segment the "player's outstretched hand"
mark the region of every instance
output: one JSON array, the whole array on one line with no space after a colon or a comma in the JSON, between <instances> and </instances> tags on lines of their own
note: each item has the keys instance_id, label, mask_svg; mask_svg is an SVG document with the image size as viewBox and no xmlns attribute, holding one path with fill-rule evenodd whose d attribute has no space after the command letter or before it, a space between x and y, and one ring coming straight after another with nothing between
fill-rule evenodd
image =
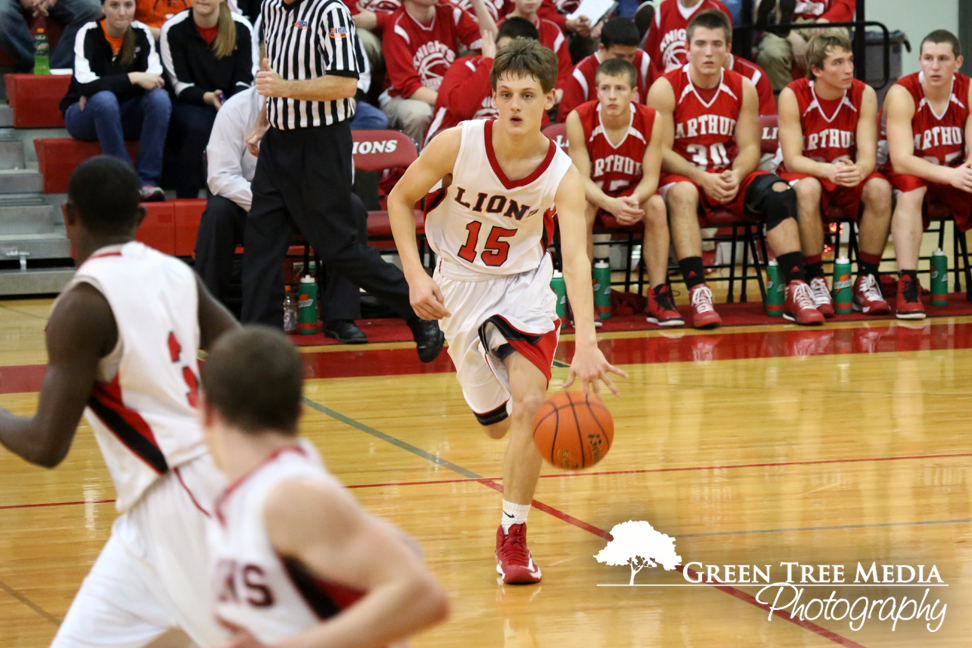
<instances>
[{"instance_id":1,"label":"player's outstretched hand","mask_svg":"<svg viewBox=\"0 0 972 648\"><path fill-rule=\"evenodd\" d=\"M564 385L565 390L574 383L575 379L579 379L585 394L592 390L594 394L600 396L600 382L604 383L615 396L619 396L620 392L615 386L609 376L610 372L624 378L628 377L627 373L608 363L600 349L595 346L576 348L570 367L567 380Z\"/></svg>"},{"instance_id":2,"label":"player's outstretched hand","mask_svg":"<svg viewBox=\"0 0 972 648\"><path fill-rule=\"evenodd\" d=\"M451 315L444 305L444 299L440 288L436 282L426 274L421 273L414 277L410 277L409 282L410 303L417 316L425 320L440 320Z\"/></svg>"}]
</instances>

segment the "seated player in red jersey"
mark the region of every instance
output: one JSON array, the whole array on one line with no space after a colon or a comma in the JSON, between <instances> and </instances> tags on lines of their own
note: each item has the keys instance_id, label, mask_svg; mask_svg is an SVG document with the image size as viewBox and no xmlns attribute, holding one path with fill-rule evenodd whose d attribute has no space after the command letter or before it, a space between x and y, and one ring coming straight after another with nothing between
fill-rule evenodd
<instances>
[{"instance_id":1,"label":"seated player in red jersey","mask_svg":"<svg viewBox=\"0 0 972 648\"><path fill-rule=\"evenodd\" d=\"M482 56L470 56L459 58L446 72L439 90L431 124L425 139L426 147L435 135L468 119L496 119L498 112L494 104L490 82L490 73L496 53L516 38L538 40L538 31L534 24L524 18L512 17L502 21L495 43L488 33L482 33ZM545 112L541 126L546 127L550 122Z\"/></svg>"},{"instance_id":2,"label":"seated player in red jersey","mask_svg":"<svg viewBox=\"0 0 972 648\"><path fill-rule=\"evenodd\" d=\"M606 22L601 31L599 48L597 52L581 60L575 67L564 89L564 95L558 110L558 122L564 122L573 110L583 103L595 99L595 76L599 66L607 60L614 58L625 60L633 64L637 72L636 94L632 97L635 102L644 103L649 89L655 77L655 71L649 56L642 50L638 48L640 38L637 27L630 18L614 18Z\"/></svg>"},{"instance_id":3,"label":"seated player in red jersey","mask_svg":"<svg viewBox=\"0 0 972 648\"><path fill-rule=\"evenodd\" d=\"M688 50L686 46L686 31L689 22L702 11L714 9L722 11L731 20L731 14L724 4L718 0L666 0L658 5L644 47L659 75L684 66L688 61Z\"/></svg>"},{"instance_id":4,"label":"seated player in red jersey","mask_svg":"<svg viewBox=\"0 0 972 648\"><path fill-rule=\"evenodd\" d=\"M897 200L892 219L892 232L900 275L896 304L896 317L903 319L920 319L926 317L919 296L921 287L916 273L923 228L927 226L927 209L931 203L943 204L953 211L958 229L965 231L972 226L972 161L969 157L968 143L972 141L972 122L969 108L972 103L972 87L969 77L958 73L963 61L959 40L947 30L936 30L924 38L920 51L920 71L900 79L887 93L884 109L891 169L887 171Z\"/></svg>"},{"instance_id":5,"label":"seated player in red jersey","mask_svg":"<svg viewBox=\"0 0 972 648\"><path fill-rule=\"evenodd\" d=\"M578 106L566 119L570 155L584 181L587 204L585 213L588 231L588 255L593 260L593 227L598 219L609 229L620 226L645 231L642 248L650 282L648 293L648 320L663 326L681 326L685 323L675 308L671 290L667 283L668 252L670 239L664 200L656 193L661 165L663 135L660 120L655 120L656 110L635 102L637 71L630 62L612 57L600 65L595 78L597 99Z\"/></svg>"},{"instance_id":6,"label":"seated player in red jersey","mask_svg":"<svg viewBox=\"0 0 972 648\"><path fill-rule=\"evenodd\" d=\"M853 292L853 309L868 314L887 314L890 309L881 292L878 270L887 240L891 211L891 186L885 177L875 171L877 154L877 100L875 91L863 82L854 79L854 60L850 39L837 32L815 37L810 40L807 55L808 67L813 78L793 81L781 92L779 140L783 160L777 174L792 185L797 193L798 213L806 273L818 310L828 318L834 315L833 301L823 271L822 254L824 246L822 213L833 207L857 221L862 199L864 207L860 220L858 275Z\"/></svg>"},{"instance_id":7,"label":"seated player in red jersey","mask_svg":"<svg viewBox=\"0 0 972 648\"><path fill-rule=\"evenodd\" d=\"M777 106L772 86L766 74L757 64L729 53L726 64L727 68L740 74L751 81L756 89L759 100L758 112L760 116L777 114Z\"/></svg>"},{"instance_id":8,"label":"seated player in red jersey","mask_svg":"<svg viewBox=\"0 0 972 648\"><path fill-rule=\"evenodd\" d=\"M796 215L795 192L780 177L756 170L760 157L761 139L757 93L751 81L724 67L732 33L728 17L719 10L706 10L693 18L687 29L690 64L661 76L651 88L647 104L657 110L665 131L660 189L667 202L672 238L682 274L689 290L695 328L712 328L722 323L713 306L711 289L705 284L699 218L718 207L738 214L747 213L764 218L768 243L775 253L787 287L784 318L804 325L821 324L825 318L816 308L805 276Z\"/></svg>"},{"instance_id":9,"label":"seated player in red jersey","mask_svg":"<svg viewBox=\"0 0 972 648\"><path fill-rule=\"evenodd\" d=\"M527 20L537 28L539 34L538 39L541 45L550 49L558 56L558 73L556 89L555 102L559 103L563 96L565 87L573 68L566 38L561 28L555 23L549 20L538 16L541 0L511 0L512 11L506 17L519 17ZM502 26L503 20L498 21L498 26Z\"/></svg>"}]
</instances>

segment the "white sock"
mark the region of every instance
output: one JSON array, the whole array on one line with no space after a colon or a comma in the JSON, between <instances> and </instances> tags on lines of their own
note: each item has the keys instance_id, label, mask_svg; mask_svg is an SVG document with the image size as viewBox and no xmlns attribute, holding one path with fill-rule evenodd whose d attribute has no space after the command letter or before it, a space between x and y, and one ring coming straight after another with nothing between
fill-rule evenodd
<instances>
[{"instance_id":1,"label":"white sock","mask_svg":"<svg viewBox=\"0 0 972 648\"><path fill-rule=\"evenodd\" d=\"M503 500L503 506L502 525L504 533L508 533L511 526L515 524L523 524L527 522L528 515L532 505L522 505L513 503Z\"/></svg>"}]
</instances>

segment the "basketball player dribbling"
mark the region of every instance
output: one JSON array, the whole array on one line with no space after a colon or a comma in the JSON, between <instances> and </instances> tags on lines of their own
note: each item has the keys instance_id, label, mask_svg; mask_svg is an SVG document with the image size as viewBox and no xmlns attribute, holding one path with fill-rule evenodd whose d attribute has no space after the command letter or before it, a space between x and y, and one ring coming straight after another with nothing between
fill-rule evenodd
<instances>
[{"instance_id":1,"label":"basketball player dribbling","mask_svg":"<svg viewBox=\"0 0 972 648\"><path fill-rule=\"evenodd\" d=\"M466 402L489 437L498 439L510 433L503 471L504 496L501 526L497 529L496 548L497 569L505 583L537 583L542 576L526 545L526 524L542 461L532 441L532 420L545 398L560 326L551 285L552 262L545 248L553 229L554 201L559 221L564 276L576 323L576 347L565 388L578 379L598 395L600 379L617 395L608 373L627 375L607 362L596 344L584 210L586 205L583 180L567 155L539 131L543 113L552 107L557 73L557 55L536 42L517 38L495 57L490 80L499 119L469 121L439 134L409 168L389 197L388 206L393 232L410 288L411 304L421 318L440 321ZM422 266L415 241L413 206L441 181L447 189L426 220L426 236L440 259L432 278Z\"/></svg>"},{"instance_id":2,"label":"basketball player dribbling","mask_svg":"<svg viewBox=\"0 0 972 648\"><path fill-rule=\"evenodd\" d=\"M69 182L66 216L67 232L76 252L78 272L55 303L45 333L49 358L35 416L23 419L0 409L0 444L33 464L52 468L65 459L83 411L113 477L120 516L113 523L111 535L76 596L51 645L57 648L95 647L136 648L149 645L170 630L181 630L200 646L214 645L229 636L216 622L209 594L198 578L207 568L205 520L223 483L204 444L197 416L197 352L210 347L221 334L239 325L207 291L188 265L132 240L145 211L139 204L141 183L130 164L101 155L78 165Z\"/></svg>"},{"instance_id":3,"label":"basketball player dribbling","mask_svg":"<svg viewBox=\"0 0 972 648\"><path fill-rule=\"evenodd\" d=\"M364 511L346 489L325 469L312 446L296 435L302 408L303 363L300 352L278 331L264 326L249 326L221 337L202 366L203 395L200 408L204 435L215 462L231 484L217 500L209 527L210 572L215 612L221 622L236 632L226 648L321 646L387 647L446 618L449 609L444 591L429 572L409 538L395 528Z\"/></svg>"}]
</instances>

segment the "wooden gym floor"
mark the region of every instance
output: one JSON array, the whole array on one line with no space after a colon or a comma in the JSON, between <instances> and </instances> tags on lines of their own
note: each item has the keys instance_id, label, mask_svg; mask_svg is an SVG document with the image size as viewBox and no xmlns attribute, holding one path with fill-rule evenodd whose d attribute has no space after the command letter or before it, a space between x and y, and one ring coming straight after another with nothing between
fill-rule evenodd
<instances>
[{"instance_id":1,"label":"wooden gym floor","mask_svg":"<svg viewBox=\"0 0 972 648\"><path fill-rule=\"evenodd\" d=\"M529 524L530 546L545 575L540 586L498 586L494 569L494 536L500 515L501 462L505 445L478 432L445 357L429 366L418 363L410 344L307 348L307 409L302 430L363 505L419 538L431 567L449 591L453 611L449 622L413 640L417 647L652 647L851 646L882 647L969 646L972 633L972 508L969 423L972 391L972 317L910 323L868 322L806 330L787 325L699 333L691 330L605 334L602 346L609 359L629 372L620 398L606 397L616 423L615 445L595 469L572 475L545 466ZM0 449L0 648L47 647L79 584L107 538L115 514L112 485L89 430L83 425L65 462L53 472L34 468ZM851 582L859 564L924 566L926 577L933 564L945 586L876 587L850 584L805 588L802 599L884 600L908 598L948 604L944 619L900 621L894 630L878 609L855 631L847 620L828 620L810 605L803 620L784 611L772 618L753 601L761 586L713 583L690 586L685 578L710 566L742 565L772 566L772 582L786 580L782 562L843 566ZM0 302L0 405L22 414L33 412L45 358L43 333L49 300ZM630 568L604 565L595 560L614 524L641 519L673 538L683 564L694 563L683 573L645 568L634 577L638 587L598 587L629 582ZM567 369L556 368L552 390L562 384ZM562 361L572 352L569 338L557 352Z\"/></svg>"}]
</instances>

